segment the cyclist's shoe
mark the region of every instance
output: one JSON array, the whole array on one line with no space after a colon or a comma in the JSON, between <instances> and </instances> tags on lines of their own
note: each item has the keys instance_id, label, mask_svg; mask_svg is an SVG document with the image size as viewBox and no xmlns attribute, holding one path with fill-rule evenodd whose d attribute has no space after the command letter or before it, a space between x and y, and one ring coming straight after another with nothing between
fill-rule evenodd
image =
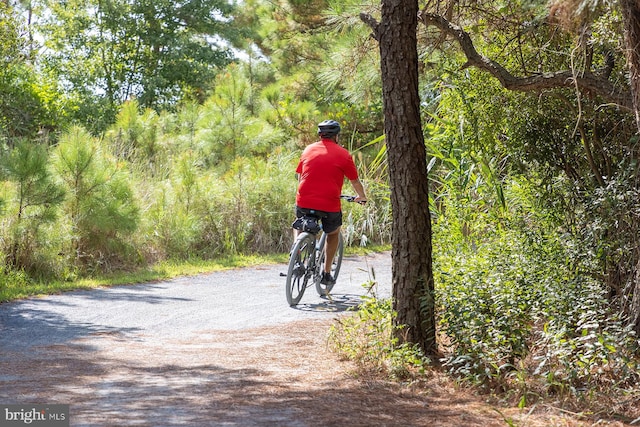
<instances>
[{"instance_id":1,"label":"cyclist's shoe","mask_svg":"<svg viewBox=\"0 0 640 427\"><path fill-rule=\"evenodd\" d=\"M324 285L326 285L330 286L335 284L335 280L331 275L331 274L327 272L323 272L323 275L320 283Z\"/></svg>"}]
</instances>

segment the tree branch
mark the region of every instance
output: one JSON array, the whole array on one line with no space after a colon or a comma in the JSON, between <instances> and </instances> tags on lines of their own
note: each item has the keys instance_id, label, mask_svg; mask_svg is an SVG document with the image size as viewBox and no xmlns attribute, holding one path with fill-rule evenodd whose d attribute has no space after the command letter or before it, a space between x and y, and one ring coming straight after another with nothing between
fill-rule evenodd
<instances>
[{"instance_id":1,"label":"tree branch","mask_svg":"<svg viewBox=\"0 0 640 427\"><path fill-rule=\"evenodd\" d=\"M607 79L589 72L577 75L570 70L542 73L524 77L515 76L502 66L477 52L469 34L459 27L453 24L440 15L431 14L423 12L419 14L419 19L427 26L435 26L444 33L455 38L460 46L467 59L463 67L473 66L488 72L500 81L503 87L510 90L527 92L558 88L573 88L577 87L581 90L600 96L606 101L633 112L633 101L629 91L620 91ZM605 72L604 77L608 76Z\"/></svg>"},{"instance_id":2,"label":"tree branch","mask_svg":"<svg viewBox=\"0 0 640 427\"><path fill-rule=\"evenodd\" d=\"M359 16L361 21L362 21L369 26L372 30L372 36L375 40L379 41L379 23L369 14L362 12Z\"/></svg>"}]
</instances>

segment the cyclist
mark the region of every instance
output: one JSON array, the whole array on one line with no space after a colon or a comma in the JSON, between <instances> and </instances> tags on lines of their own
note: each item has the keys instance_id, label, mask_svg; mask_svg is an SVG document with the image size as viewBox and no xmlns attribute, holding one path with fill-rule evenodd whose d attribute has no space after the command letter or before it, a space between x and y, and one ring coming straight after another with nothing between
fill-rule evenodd
<instances>
[{"instance_id":1,"label":"cyclist","mask_svg":"<svg viewBox=\"0 0 640 427\"><path fill-rule=\"evenodd\" d=\"M333 120L326 120L318 124L318 134L321 140L306 147L302 154L296 170L299 182L296 197L296 217L301 218L307 210L314 210L321 213L323 231L327 236L325 248L325 260L324 271L321 283L327 285L333 285L336 281L331 275L331 266L339 244L339 236L342 220L341 201L340 197L345 177L349 180L357 195L354 201L363 204L367 201L363 186L359 179L357 170L351 154L338 143L338 136L341 130L340 124Z\"/></svg>"}]
</instances>

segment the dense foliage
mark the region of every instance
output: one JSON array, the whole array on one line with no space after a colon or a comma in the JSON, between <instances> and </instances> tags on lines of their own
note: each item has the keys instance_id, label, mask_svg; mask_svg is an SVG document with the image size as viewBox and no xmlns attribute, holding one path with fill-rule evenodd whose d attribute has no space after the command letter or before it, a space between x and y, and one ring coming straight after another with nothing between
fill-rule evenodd
<instances>
[{"instance_id":1,"label":"dense foliage","mask_svg":"<svg viewBox=\"0 0 640 427\"><path fill-rule=\"evenodd\" d=\"M378 2L308 0L244 1L242 8L214 0L205 2L25 2L26 6L0 4L0 142L1 146L0 289L31 286L36 280L73 279L106 271L131 270L169 259L209 259L233 253L286 252L290 243L296 161L303 146L315 138L315 124L330 116L344 124L343 143L353 152L371 201L365 208L345 206L345 234L350 245L390 242L391 223L381 108L381 88L376 44L357 16L362 11L378 17ZM582 396L597 391L629 391L638 379L638 338L628 322L633 283L639 281L638 139L631 114L594 95L566 87L517 92L506 89L492 74L464 66L466 58L449 38L427 26L419 27L424 133L427 143L440 342L444 365L456 376L487 386L512 387L525 404L540 395ZM494 2L426 2L424 11L441 13L468 31L477 49L516 75L539 75L569 68L577 75L593 69L608 73L610 80L625 88L626 73L619 12L610 2L584 2L578 19L558 0L551 11L543 1L504 1ZM368 301L361 316L367 326L383 321L374 332L390 335L390 304ZM423 359L405 346L393 361L378 356L393 347L376 338L372 355L360 346L350 354L364 354L384 365L406 359L412 366ZM622 411L638 402L630 397L613 410ZM348 346L340 340L336 346L348 354ZM232 47L246 49L235 59Z\"/></svg>"}]
</instances>

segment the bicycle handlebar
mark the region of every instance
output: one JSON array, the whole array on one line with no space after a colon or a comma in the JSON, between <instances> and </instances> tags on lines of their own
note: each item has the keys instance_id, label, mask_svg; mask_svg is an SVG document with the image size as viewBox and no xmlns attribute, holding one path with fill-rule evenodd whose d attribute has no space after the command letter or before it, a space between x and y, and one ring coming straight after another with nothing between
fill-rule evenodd
<instances>
[{"instance_id":1,"label":"bicycle handlebar","mask_svg":"<svg viewBox=\"0 0 640 427\"><path fill-rule=\"evenodd\" d=\"M355 202L356 196L348 195L340 195L340 198L347 201L348 202ZM358 203L362 205L366 204L366 201L360 201L356 203Z\"/></svg>"}]
</instances>

